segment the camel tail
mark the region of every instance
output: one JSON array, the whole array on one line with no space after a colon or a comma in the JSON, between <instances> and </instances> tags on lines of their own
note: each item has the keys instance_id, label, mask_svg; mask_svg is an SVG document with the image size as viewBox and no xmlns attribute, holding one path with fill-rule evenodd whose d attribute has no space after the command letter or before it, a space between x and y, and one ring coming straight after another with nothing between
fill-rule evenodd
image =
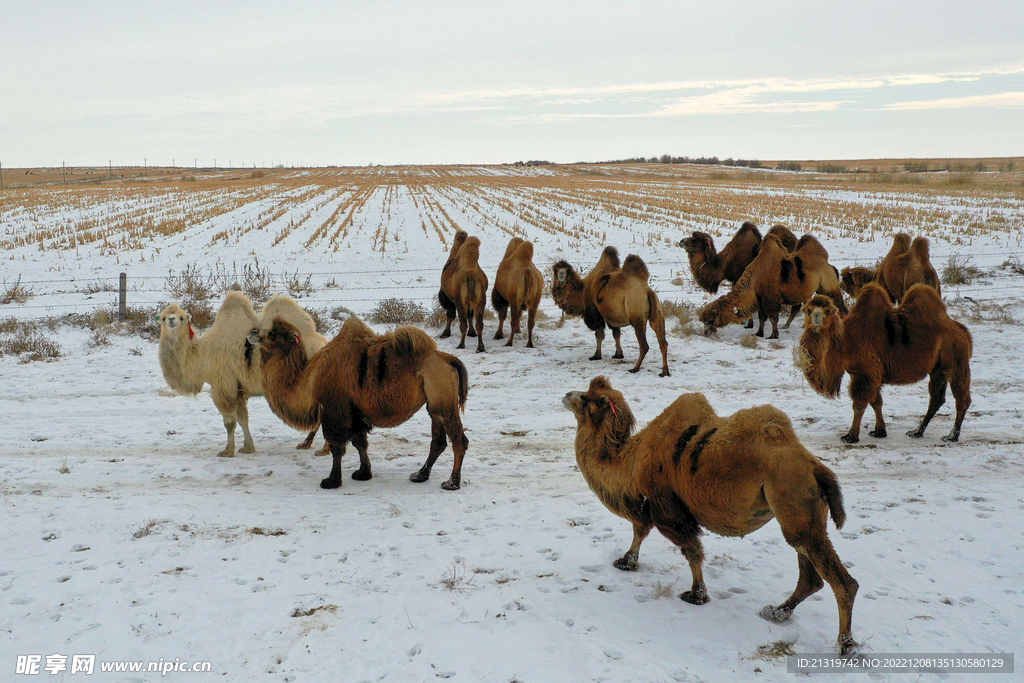
<instances>
[{"instance_id":1,"label":"camel tail","mask_svg":"<svg viewBox=\"0 0 1024 683\"><path fill-rule=\"evenodd\" d=\"M473 275L468 275L465 280L463 286L463 301L466 305L470 315L476 310L475 305L477 301L477 291L478 283ZM481 305L481 312L482 313L483 306Z\"/></svg>"},{"instance_id":2,"label":"camel tail","mask_svg":"<svg viewBox=\"0 0 1024 683\"><path fill-rule=\"evenodd\" d=\"M649 271L643 260L638 256L634 254L629 254L622 265L622 272L645 281L649 280Z\"/></svg>"},{"instance_id":3,"label":"camel tail","mask_svg":"<svg viewBox=\"0 0 1024 683\"><path fill-rule=\"evenodd\" d=\"M519 301L529 301L528 294L532 291L534 283L533 282L533 274L531 268L525 268L523 275L523 285L524 285L522 297Z\"/></svg>"},{"instance_id":4,"label":"camel tail","mask_svg":"<svg viewBox=\"0 0 1024 683\"><path fill-rule=\"evenodd\" d=\"M458 401L459 409L464 411L469 389L467 369L460 359L449 355L448 362L458 375Z\"/></svg>"},{"instance_id":5,"label":"camel tail","mask_svg":"<svg viewBox=\"0 0 1024 683\"><path fill-rule=\"evenodd\" d=\"M835 473L819 461L814 464L814 475L819 487L820 492L827 503L832 519L837 529L841 529L846 522L846 514L844 509L842 492Z\"/></svg>"},{"instance_id":6,"label":"camel tail","mask_svg":"<svg viewBox=\"0 0 1024 683\"><path fill-rule=\"evenodd\" d=\"M437 347L433 339L422 330L412 326L403 326L397 328L393 334L392 349L397 356L410 359L421 360L436 351Z\"/></svg>"},{"instance_id":7,"label":"camel tail","mask_svg":"<svg viewBox=\"0 0 1024 683\"><path fill-rule=\"evenodd\" d=\"M652 324L659 320L663 320L663 312L658 298L653 290L648 290L647 297L649 309L648 314L648 319Z\"/></svg>"}]
</instances>

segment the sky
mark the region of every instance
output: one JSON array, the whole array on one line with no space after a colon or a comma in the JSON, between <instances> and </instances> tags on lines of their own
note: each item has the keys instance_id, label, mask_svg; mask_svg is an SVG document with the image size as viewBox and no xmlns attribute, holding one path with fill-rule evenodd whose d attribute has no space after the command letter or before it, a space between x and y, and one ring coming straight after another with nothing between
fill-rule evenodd
<instances>
[{"instance_id":1,"label":"sky","mask_svg":"<svg viewBox=\"0 0 1024 683\"><path fill-rule=\"evenodd\" d=\"M391 0L360 2L64 2L0 0L0 40L5 58L0 74L0 162L4 167L70 165L205 165L479 163L542 159L559 162L592 161L662 154L767 159L1024 156L1024 2L1009 2L729 2L406 2Z\"/></svg>"}]
</instances>

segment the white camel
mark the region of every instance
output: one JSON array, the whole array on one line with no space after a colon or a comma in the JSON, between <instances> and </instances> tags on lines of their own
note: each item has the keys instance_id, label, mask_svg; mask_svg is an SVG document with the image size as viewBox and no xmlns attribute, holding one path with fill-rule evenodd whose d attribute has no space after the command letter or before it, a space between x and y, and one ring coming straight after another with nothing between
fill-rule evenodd
<instances>
[{"instance_id":1,"label":"white camel","mask_svg":"<svg viewBox=\"0 0 1024 683\"><path fill-rule=\"evenodd\" d=\"M247 342L248 333L261 326L261 318L255 313L251 301L241 292L229 291L217 313L212 327L200 336L196 335L190 323L190 315L176 304L169 305L155 317L161 326L159 358L165 381L178 394L196 396L206 383L210 385L212 399L222 417L227 433L227 445L218 455L231 458L235 453L235 428L240 424L243 434L242 454L254 452L255 446L249 429L247 403L249 397L263 395L259 356ZM327 341L316 332L314 322L298 304L286 297L278 296L271 300L264 309L265 314L283 317L303 331L307 352L311 354ZM309 448L316 433L315 428L299 448Z\"/></svg>"}]
</instances>

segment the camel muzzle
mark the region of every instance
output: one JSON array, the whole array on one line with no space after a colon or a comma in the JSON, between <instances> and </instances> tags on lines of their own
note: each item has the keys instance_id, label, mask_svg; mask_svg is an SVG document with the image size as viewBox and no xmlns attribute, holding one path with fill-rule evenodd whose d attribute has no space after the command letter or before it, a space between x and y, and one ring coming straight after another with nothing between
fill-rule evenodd
<instances>
[{"instance_id":1,"label":"camel muzzle","mask_svg":"<svg viewBox=\"0 0 1024 683\"><path fill-rule=\"evenodd\" d=\"M579 391L571 391L566 393L562 400L563 407L571 411L575 411L573 407L579 403L579 397L584 393Z\"/></svg>"},{"instance_id":2,"label":"camel muzzle","mask_svg":"<svg viewBox=\"0 0 1024 683\"><path fill-rule=\"evenodd\" d=\"M260 346L260 336L257 330L253 329L247 337L247 342L253 346Z\"/></svg>"}]
</instances>

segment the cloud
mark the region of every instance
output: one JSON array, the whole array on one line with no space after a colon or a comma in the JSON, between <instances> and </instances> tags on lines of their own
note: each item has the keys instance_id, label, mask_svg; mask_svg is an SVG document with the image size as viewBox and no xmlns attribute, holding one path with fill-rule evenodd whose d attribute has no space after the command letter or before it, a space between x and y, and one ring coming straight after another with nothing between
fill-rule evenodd
<instances>
[{"instance_id":1,"label":"cloud","mask_svg":"<svg viewBox=\"0 0 1024 683\"><path fill-rule=\"evenodd\" d=\"M882 109L889 110L909 111L916 110L980 108L1019 108L1024 107L1024 91L1013 91L992 94L913 101L893 103L882 107Z\"/></svg>"}]
</instances>

